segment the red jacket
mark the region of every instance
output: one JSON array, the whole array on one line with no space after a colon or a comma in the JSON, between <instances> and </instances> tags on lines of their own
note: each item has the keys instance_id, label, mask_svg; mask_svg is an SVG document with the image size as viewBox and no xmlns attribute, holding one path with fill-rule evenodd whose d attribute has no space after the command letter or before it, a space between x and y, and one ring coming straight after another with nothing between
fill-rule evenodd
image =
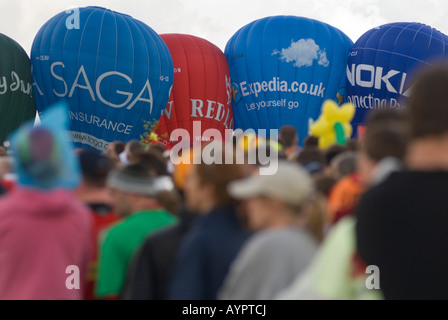
<instances>
[{"instance_id":1,"label":"red jacket","mask_svg":"<svg viewBox=\"0 0 448 320\"><path fill-rule=\"evenodd\" d=\"M89 210L68 190L40 191L36 189L16 187L14 190L0 198L0 300L8 299L17 300L48 300L83 299L87 263L89 259L90 249L91 222ZM67 280L71 275L73 279L79 278L80 289L69 289L66 282L73 283L77 281ZM75 266L79 268L79 277L72 271L66 273L68 266Z\"/></svg>"}]
</instances>

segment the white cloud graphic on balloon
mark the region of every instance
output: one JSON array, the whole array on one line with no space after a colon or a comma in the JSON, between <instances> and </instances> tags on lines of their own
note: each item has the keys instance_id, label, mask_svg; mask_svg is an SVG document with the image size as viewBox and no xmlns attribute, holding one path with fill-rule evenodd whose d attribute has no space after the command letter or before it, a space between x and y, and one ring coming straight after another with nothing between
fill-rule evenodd
<instances>
[{"instance_id":1,"label":"white cloud graphic on balloon","mask_svg":"<svg viewBox=\"0 0 448 320\"><path fill-rule=\"evenodd\" d=\"M272 53L272 55L280 55L280 60L287 62L287 63L294 62L294 66L299 68L304 67L311 67L316 59L318 64L324 67L329 67L330 62L327 58L326 51L325 49L321 50L319 46L315 42L313 39L301 39L296 42L291 41L291 46L288 48L279 50L275 49Z\"/></svg>"}]
</instances>

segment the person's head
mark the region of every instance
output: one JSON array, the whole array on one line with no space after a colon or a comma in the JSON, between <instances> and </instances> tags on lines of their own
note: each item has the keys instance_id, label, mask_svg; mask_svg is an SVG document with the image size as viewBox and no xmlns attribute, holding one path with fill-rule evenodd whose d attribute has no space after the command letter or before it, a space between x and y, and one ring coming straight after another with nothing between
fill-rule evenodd
<instances>
[{"instance_id":1,"label":"person's head","mask_svg":"<svg viewBox=\"0 0 448 320\"><path fill-rule=\"evenodd\" d=\"M243 178L247 172L247 166L243 164L236 164L236 160L231 164L226 164L224 151L215 156L217 161L210 164L205 164L202 160L200 164L193 164L190 169L184 187L184 192L186 201L186 205L189 210L201 214L206 214L215 207L227 206L236 204L235 200L231 197L226 188L230 182Z\"/></svg>"},{"instance_id":2,"label":"person's head","mask_svg":"<svg viewBox=\"0 0 448 320\"><path fill-rule=\"evenodd\" d=\"M107 184L111 193L112 203L115 212L120 216L125 217L135 212L164 207L158 198L159 193L172 190L174 189L174 184L169 177L152 177L147 168L143 163L139 163L130 165L111 171L107 180Z\"/></svg>"},{"instance_id":3,"label":"person's head","mask_svg":"<svg viewBox=\"0 0 448 320\"><path fill-rule=\"evenodd\" d=\"M334 157L330 164L330 171L333 176L338 180L347 175L355 173L357 170L357 165L358 152L352 151L346 151L341 153Z\"/></svg>"},{"instance_id":4,"label":"person's head","mask_svg":"<svg viewBox=\"0 0 448 320\"><path fill-rule=\"evenodd\" d=\"M426 138L430 138L443 137L448 135L448 110L447 106L448 100L448 63L444 62L422 69L418 75L414 79L410 96L406 105L406 109L409 125L410 138L414 140Z\"/></svg>"},{"instance_id":5,"label":"person's head","mask_svg":"<svg viewBox=\"0 0 448 320\"><path fill-rule=\"evenodd\" d=\"M156 151L151 149L152 150L145 150L140 156L140 161L146 164L147 168L148 168L149 172L153 177L158 176L168 175L168 172L166 163L164 157L163 159L163 155Z\"/></svg>"},{"instance_id":6,"label":"person's head","mask_svg":"<svg viewBox=\"0 0 448 320\"><path fill-rule=\"evenodd\" d=\"M124 150L120 155L122 162L126 165L135 164L141 161L141 156L143 153L145 149L143 145L140 141L136 140L129 140L125 145Z\"/></svg>"},{"instance_id":7,"label":"person's head","mask_svg":"<svg viewBox=\"0 0 448 320\"><path fill-rule=\"evenodd\" d=\"M314 183L316 190L326 197L328 198L332 189L337 182L338 180L333 176L322 172L312 176L313 177Z\"/></svg>"},{"instance_id":8,"label":"person's head","mask_svg":"<svg viewBox=\"0 0 448 320\"><path fill-rule=\"evenodd\" d=\"M64 139L60 135L48 128L41 126L31 128L23 126L16 134L13 140L12 145L13 170L17 175L18 181L18 185L32 187L39 189L50 190L59 187L67 188L71 189L78 185L80 176L78 166L79 164L73 149L68 148Z\"/></svg>"},{"instance_id":9,"label":"person's head","mask_svg":"<svg viewBox=\"0 0 448 320\"><path fill-rule=\"evenodd\" d=\"M327 167L330 166L332 160L338 155L346 151L347 151L347 146L343 145L336 144L332 145L323 151L324 153L325 160L325 164Z\"/></svg>"},{"instance_id":10,"label":"person's head","mask_svg":"<svg viewBox=\"0 0 448 320\"><path fill-rule=\"evenodd\" d=\"M355 139L349 139L346 144L346 146L348 151L359 151L360 149L360 144L359 140Z\"/></svg>"},{"instance_id":11,"label":"person's head","mask_svg":"<svg viewBox=\"0 0 448 320\"><path fill-rule=\"evenodd\" d=\"M300 224L300 219L306 224L306 217L303 209L307 204L314 190L313 183L308 173L299 164L289 161L281 160L276 173L272 175L254 175L229 184L229 191L232 196L241 200L247 200L247 217L248 227L253 230L269 229L290 226Z\"/></svg>"},{"instance_id":12,"label":"person's head","mask_svg":"<svg viewBox=\"0 0 448 320\"><path fill-rule=\"evenodd\" d=\"M320 149L316 147L307 147L302 150L298 156L296 160L299 164L303 166L310 174L315 174L319 173L323 171L326 165L326 161L324 153Z\"/></svg>"},{"instance_id":13,"label":"person's head","mask_svg":"<svg viewBox=\"0 0 448 320\"><path fill-rule=\"evenodd\" d=\"M290 125L285 125L280 128L279 135L279 140L284 146L286 148L296 147L298 145L299 141L297 130L294 126Z\"/></svg>"},{"instance_id":14,"label":"person's head","mask_svg":"<svg viewBox=\"0 0 448 320\"><path fill-rule=\"evenodd\" d=\"M309 135L311 136L307 136L304 141L304 149L309 148L318 148L319 143L318 145L319 140L318 137L313 136Z\"/></svg>"},{"instance_id":15,"label":"person's head","mask_svg":"<svg viewBox=\"0 0 448 320\"><path fill-rule=\"evenodd\" d=\"M374 122L371 126L367 126L358 159L357 166L358 171L363 184L369 186L373 181L375 169L380 162L381 161L387 158L392 158L403 164L408 148L408 138L406 129L404 125L401 121L391 120L385 120L382 122Z\"/></svg>"},{"instance_id":16,"label":"person's head","mask_svg":"<svg viewBox=\"0 0 448 320\"><path fill-rule=\"evenodd\" d=\"M166 147L160 143L149 143L145 148L146 151L150 151L153 152L158 153L162 156L164 156L165 151L167 151Z\"/></svg>"},{"instance_id":17,"label":"person's head","mask_svg":"<svg viewBox=\"0 0 448 320\"><path fill-rule=\"evenodd\" d=\"M404 161L408 148L408 128L405 116L403 110L387 108L372 110L367 119L365 134L361 145L357 163L357 168L363 184L369 186L373 181L375 169L380 162L387 158L392 158L401 163Z\"/></svg>"},{"instance_id":18,"label":"person's head","mask_svg":"<svg viewBox=\"0 0 448 320\"><path fill-rule=\"evenodd\" d=\"M368 113L366 120L366 125L368 126L372 126L376 124L377 123L382 123L385 121L398 121L402 123L406 122L406 114L404 110L399 108L388 107L384 107L386 108L375 109Z\"/></svg>"},{"instance_id":19,"label":"person's head","mask_svg":"<svg viewBox=\"0 0 448 320\"><path fill-rule=\"evenodd\" d=\"M120 159L120 154L124 151L125 143L121 141L115 141L110 143L106 151L102 153L107 156L113 163L114 167L123 166L123 164L121 160Z\"/></svg>"},{"instance_id":20,"label":"person's head","mask_svg":"<svg viewBox=\"0 0 448 320\"><path fill-rule=\"evenodd\" d=\"M113 168L113 163L111 159L105 155L92 150L83 149L78 152L78 156L81 169L82 177L83 184L95 188L102 188L106 187L106 181L109 173Z\"/></svg>"}]
</instances>

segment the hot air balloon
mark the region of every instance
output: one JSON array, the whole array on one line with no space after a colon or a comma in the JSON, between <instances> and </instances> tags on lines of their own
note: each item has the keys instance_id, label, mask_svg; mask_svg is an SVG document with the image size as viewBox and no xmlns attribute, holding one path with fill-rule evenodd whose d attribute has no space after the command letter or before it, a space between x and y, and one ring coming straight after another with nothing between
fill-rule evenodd
<instances>
[{"instance_id":1,"label":"hot air balloon","mask_svg":"<svg viewBox=\"0 0 448 320\"><path fill-rule=\"evenodd\" d=\"M231 101L231 93L230 72L225 55L217 46L206 40L192 35L182 34L160 34L170 50L174 66L174 81L170 99L157 125L155 138L162 142L169 147L175 145L178 139L169 140L174 129L185 129L192 145L194 141L204 142L218 138L226 138L226 130L233 130L233 115ZM210 135L210 129L216 129L220 133L218 137Z\"/></svg>"},{"instance_id":2,"label":"hot air balloon","mask_svg":"<svg viewBox=\"0 0 448 320\"><path fill-rule=\"evenodd\" d=\"M238 30L227 43L225 51L231 73L233 106L235 121L235 128L260 130L267 129L266 136L270 135L270 129L279 129L284 125L294 125L299 133L299 145L303 145L303 141L309 134L309 123L319 117L324 100L331 99L340 104L344 101L346 76L345 71L348 55L353 43L343 32L325 23L308 18L292 16L271 16L254 21Z\"/></svg>"},{"instance_id":3,"label":"hot air balloon","mask_svg":"<svg viewBox=\"0 0 448 320\"><path fill-rule=\"evenodd\" d=\"M17 42L5 35L0 34L0 145L6 140L10 133L20 126L20 125L36 116L36 109L33 94L30 60L28 55L25 51Z\"/></svg>"},{"instance_id":4,"label":"hot air balloon","mask_svg":"<svg viewBox=\"0 0 448 320\"><path fill-rule=\"evenodd\" d=\"M147 25L127 15L98 7L85 7L66 12L62 12L52 18L40 28L34 40L31 52L36 105L39 112L45 112L47 107L60 100L65 100L69 106L70 126L71 136L77 147L106 150L109 143L118 140L126 142L135 139L141 139L147 123L159 118L168 101L174 77L172 60L168 48L158 34ZM73 14L79 14L76 20Z\"/></svg>"},{"instance_id":5,"label":"hot air balloon","mask_svg":"<svg viewBox=\"0 0 448 320\"><path fill-rule=\"evenodd\" d=\"M350 53L347 66L347 99L355 105L356 111L352 124L355 136L358 132L357 127L364 124L370 110L385 107L398 108L402 107L410 93L410 84L412 80L412 74L416 72L422 67L444 59L448 59L448 37L440 32L426 25L418 23L405 23L401 22L383 25L369 30L356 41Z\"/></svg>"}]
</instances>

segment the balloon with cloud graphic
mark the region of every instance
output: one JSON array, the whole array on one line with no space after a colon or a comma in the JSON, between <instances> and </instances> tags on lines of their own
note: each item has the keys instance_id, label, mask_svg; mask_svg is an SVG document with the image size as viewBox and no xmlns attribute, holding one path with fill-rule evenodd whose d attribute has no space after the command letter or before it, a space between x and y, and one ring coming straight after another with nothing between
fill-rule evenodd
<instances>
[{"instance_id":1,"label":"balloon with cloud graphic","mask_svg":"<svg viewBox=\"0 0 448 320\"><path fill-rule=\"evenodd\" d=\"M372 29L363 34L355 43L349 55L347 70L347 99L356 106L356 112L352 123L355 135L358 131L357 126L365 124L368 115L372 109L388 107L395 108L402 107L410 93L410 86L413 74L424 66L430 65L435 61L448 59L448 36L424 24L416 23L397 22L380 26Z\"/></svg>"},{"instance_id":2,"label":"balloon with cloud graphic","mask_svg":"<svg viewBox=\"0 0 448 320\"><path fill-rule=\"evenodd\" d=\"M242 129L267 129L266 135L269 136L269 129L279 129L284 125L294 125L298 132L301 146L309 133L309 124L319 117L324 100L331 99L340 104L344 102L346 79L345 73L348 55L353 43L343 32L325 23L308 18L292 16L273 16L254 21L238 30L226 44L225 54L229 64L233 91L233 110L235 121L234 127Z\"/></svg>"},{"instance_id":3,"label":"balloon with cloud graphic","mask_svg":"<svg viewBox=\"0 0 448 320\"><path fill-rule=\"evenodd\" d=\"M61 12L45 23L37 33L31 50L35 98L38 111L43 112L54 103L60 100L65 100L69 106L70 126L71 135L77 147L93 149L104 151L110 142L118 140L126 142L133 139L141 139L147 129L147 124L158 120L168 101L174 78L173 62L168 48L160 36L149 26L125 14L98 7L77 8L74 13Z\"/></svg>"}]
</instances>

